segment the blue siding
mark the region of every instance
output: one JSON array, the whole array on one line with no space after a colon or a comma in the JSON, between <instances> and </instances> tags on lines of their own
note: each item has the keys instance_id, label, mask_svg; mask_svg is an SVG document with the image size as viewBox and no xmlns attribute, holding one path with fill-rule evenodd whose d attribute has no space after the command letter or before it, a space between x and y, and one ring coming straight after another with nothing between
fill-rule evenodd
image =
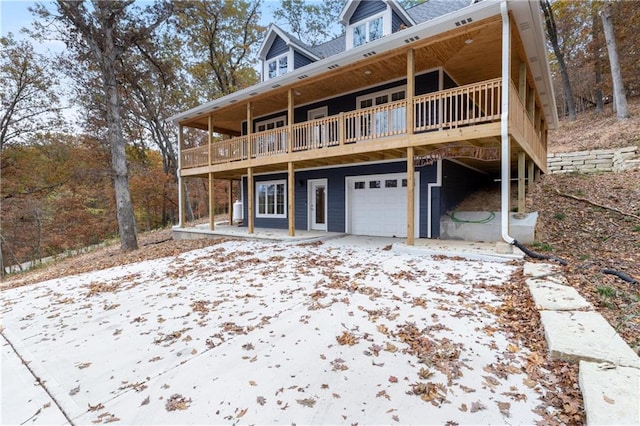
<instances>
[{"instance_id":1,"label":"blue siding","mask_svg":"<svg viewBox=\"0 0 640 426\"><path fill-rule=\"evenodd\" d=\"M299 230L306 230L308 226L308 179L327 179L328 186L327 191L328 198L327 202L328 218L327 227L329 232L345 232L346 210L346 198L345 177L352 176L369 175L406 172L406 161L400 161L391 163L351 166L321 170L300 171L295 173L295 227ZM419 236L426 239L427 233L428 201L428 184L436 181L437 175L437 165L432 165L416 169L420 174L419 189L420 193L420 203L419 207L420 225ZM289 226L287 219L275 219L255 218L255 227L263 227L281 229L285 229ZM287 175L283 173L255 177L255 182L271 180L286 179ZM436 196L432 196L432 209L437 208L440 201L439 194L437 191ZM248 217L248 203L243 199L244 217ZM247 179L243 178L242 182L244 194L247 194ZM439 214L438 214L435 229L439 232ZM247 226L247 220L243 224Z\"/></svg>"},{"instance_id":2,"label":"blue siding","mask_svg":"<svg viewBox=\"0 0 640 426\"><path fill-rule=\"evenodd\" d=\"M445 72L444 71L443 82L444 87L445 91L447 89L454 88L458 86L450 76Z\"/></svg>"},{"instance_id":3,"label":"blue siding","mask_svg":"<svg viewBox=\"0 0 640 426\"><path fill-rule=\"evenodd\" d=\"M392 14L392 33L394 33L400 30L400 26L404 24L407 28L411 25L409 23L405 21L394 11Z\"/></svg>"},{"instance_id":4,"label":"blue siding","mask_svg":"<svg viewBox=\"0 0 640 426\"><path fill-rule=\"evenodd\" d=\"M314 62L312 59L305 55L295 50L294 51L294 69L297 69L304 66Z\"/></svg>"},{"instance_id":5,"label":"blue siding","mask_svg":"<svg viewBox=\"0 0 640 426\"><path fill-rule=\"evenodd\" d=\"M374 1L370 0L368 1L361 1L353 13L349 21L350 24L353 24L383 11L386 10L387 5L382 1Z\"/></svg>"},{"instance_id":6,"label":"blue siding","mask_svg":"<svg viewBox=\"0 0 640 426\"><path fill-rule=\"evenodd\" d=\"M271 59L287 52L289 48L285 41L281 37L277 36L276 37L271 46L266 56L266 60Z\"/></svg>"}]
</instances>

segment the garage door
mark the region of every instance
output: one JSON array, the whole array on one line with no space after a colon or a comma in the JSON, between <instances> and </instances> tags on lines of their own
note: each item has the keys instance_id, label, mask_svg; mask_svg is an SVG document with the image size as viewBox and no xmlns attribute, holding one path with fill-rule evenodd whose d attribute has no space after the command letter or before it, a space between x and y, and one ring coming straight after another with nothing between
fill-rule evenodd
<instances>
[{"instance_id":1,"label":"garage door","mask_svg":"<svg viewBox=\"0 0 640 426\"><path fill-rule=\"evenodd\" d=\"M347 178L346 183L348 190L348 230L351 234L394 237L407 237L407 177L406 173L360 176ZM419 202L418 191L419 173L416 173L415 182L415 192L416 196L415 203L416 231L415 236L419 236L418 215Z\"/></svg>"}]
</instances>

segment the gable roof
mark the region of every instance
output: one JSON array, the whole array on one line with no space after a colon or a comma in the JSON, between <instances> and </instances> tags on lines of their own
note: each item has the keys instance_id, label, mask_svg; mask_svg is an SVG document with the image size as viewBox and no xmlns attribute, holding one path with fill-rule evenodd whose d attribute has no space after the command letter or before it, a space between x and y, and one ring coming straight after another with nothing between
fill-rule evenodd
<instances>
[{"instance_id":1,"label":"gable roof","mask_svg":"<svg viewBox=\"0 0 640 426\"><path fill-rule=\"evenodd\" d=\"M279 37L289 46L293 47L308 56L314 60L319 60L322 58L317 55L311 47L292 35L278 27L277 25L271 24L268 29L265 37L258 52L258 54L261 59L265 59L274 41Z\"/></svg>"},{"instance_id":2,"label":"gable roof","mask_svg":"<svg viewBox=\"0 0 640 426\"><path fill-rule=\"evenodd\" d=\"M339 16L339 20L344 26L348 25L351 18L357 8L363 0L352 0L346 2ZM417 24L414 20L400 4L397 0L381 0L388 5L399 15L407 22L413 25Z\"/></svg>"}]
</instances>

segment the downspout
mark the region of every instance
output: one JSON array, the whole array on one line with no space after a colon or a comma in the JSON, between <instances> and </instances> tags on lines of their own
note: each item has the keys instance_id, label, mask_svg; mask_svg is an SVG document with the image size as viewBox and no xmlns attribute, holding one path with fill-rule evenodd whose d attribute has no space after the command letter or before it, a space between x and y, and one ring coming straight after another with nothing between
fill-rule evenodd
<instances>
[{"instance_id":1,"label":"downspout","mask_svg":"<svg viewBox=\"0 0 640 426\"><path fill-rule=\"evenodd\" d=\"M502 113L501 116L501 235L504 241L512 245L515 240L509 234L509 226L510 170L510 146L508 129L509 109L510 69L510 26L507 5L507 0L501 1L502 29L502 79L501 102Z\"/></svg>"},{"instance_id":2,"label":"downspout","mask_svg":"<svg viewBox=\"0 0 640 426\"><path fill-rule=\"evenodd\" d=\"M177 175L178 179L178 215L179 217L178 228L182 228L184 226L183 207L183 199L184 195L183 190L183 179L181 175L182 165L182 157L181 153L182 149L182 126L179 126L179 142L178 146L179 150Z\"/></svg>"}]
</instances>

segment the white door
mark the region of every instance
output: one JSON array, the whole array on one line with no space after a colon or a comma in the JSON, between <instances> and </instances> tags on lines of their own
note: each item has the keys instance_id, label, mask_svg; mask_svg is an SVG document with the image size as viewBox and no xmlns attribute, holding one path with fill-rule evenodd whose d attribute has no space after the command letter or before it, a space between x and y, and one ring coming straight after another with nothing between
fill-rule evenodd
<instances>
[{"instance_id":1,"label":"white door","mask_svg":"<svg viewBox=\"0 0 640 426\"><path fill-rule=\"evenodd\" d=\"M348 220L347 232L357 235L367 235L406 238L407 234L407 173L390 174L348 177L346 181L348 197ZM419 173L416 173L414 190L415 194L415 236L419 238Z\"/></svg>"},{"instance_id":2,"label":"white door","mask_svg":"<svg viewBox=\"0 0 640 426\"><path fill-rule=\"evenodd\" d=\"M308 199L309 213L308 211L309 223L309 229L316 230L327 231L327 179L317 179L313 180L308 180L308 186L309 190Z\"/></svg>"},{"instance_id":3,"label":"white door","mask_svg":"<svg viewBox=\"0 0 640 426\"><path fill-rule=\"evenodd\" d=\"M309 140L311 148L319 148L325 146L327 141L326 128L325 124L319 124L313 126L310 130ZM308 111L308 121L310 121L327 117L328 107L322 107L312 110Z\"/></svg>"}]
</instances>

